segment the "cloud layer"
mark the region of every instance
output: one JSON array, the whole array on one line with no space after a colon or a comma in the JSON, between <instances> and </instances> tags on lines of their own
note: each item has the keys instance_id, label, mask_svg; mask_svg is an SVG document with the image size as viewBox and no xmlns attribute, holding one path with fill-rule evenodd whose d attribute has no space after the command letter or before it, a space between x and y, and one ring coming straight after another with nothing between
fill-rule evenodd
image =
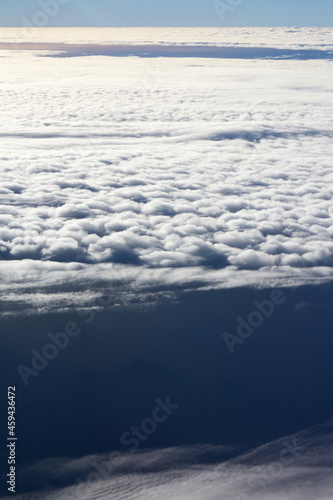
<instances>
[{"instance_id":1,"label":"cloud layer","mask_svg":"<svg viewBox=\"0 0 333 500\"><path fill-rule=\"evenodd\" d=\"M331 468L332 464L332 424L312 428L281 439L234 458L221 462L222 456L232 452L230 447L214 446L197 446L140 452L133 454L124 454L111 461L109 457L96 455L73 460L50 459L36 464L21 472L23 480L35 478L41 485L46 477L55 484L75 482L75 486L47 492L40 492L18 496L18 500L73 500L79 498L83 500L105 500L112 497L118 500L152 500L158 498L168 499L223 500L293 500L297 499L308 500L328 500L332 486Z\"/></svg>"},{"instance_id":2,"label":"cloud layer","mask_svg":"<svg viewBox=\"0 0 333 500\"><path fill-rule=\"evenodd\" d=\"M0 28L0 43L40 43L42 37L43 42L55 43L98 44L102 45L115 44L128 44L135 45L146 44L171 45L169 44L208 46L255 47L268 47L298 49L332 49L332 27L302 27L250 28L252 27L238 28L219 27L211 28L189 28L184 27L180 28L56 28L13 28Z\"/></svg>"},{"instance_id":3,"label":"cloud layer","mask_svg":"<svg viewBox=\"0 0 333 500\"><path fill-rule=\"evenodd\" d=\"M330 61L220 61L210 59L161 59L150 61L133 58L110 58L96 57L61 60L45 58L31 52L2 51L7 78L0 83L2 125L0 129L1 153L0 257L2 261L20 261L30 269L34 261L89 266L114 264L149 269L199 269L244 271L331 268L333 263L332 211L333 178L331 164L333 127L331 97L332 65ZM325 35L319 29L315 34L318 40ZM259 29L257 44L264 33Z\"/></svg>"}]
</instances>

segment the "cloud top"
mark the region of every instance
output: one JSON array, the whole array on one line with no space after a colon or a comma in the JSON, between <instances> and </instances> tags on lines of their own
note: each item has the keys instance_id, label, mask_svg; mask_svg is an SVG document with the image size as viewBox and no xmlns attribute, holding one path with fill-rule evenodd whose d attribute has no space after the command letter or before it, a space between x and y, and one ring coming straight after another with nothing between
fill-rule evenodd
<instances>
[{"instance_id":1,"label":"cloud top","mask_svg":"<svg viewBox=\"0 0 333 500\"><path fill-rule=\"evenodd\" d=\"M329 60L298 61L266 60L226 60L178 58L157 59L86 57L62 60L42 57L33 52L2 51L8 78L0 83L2 124L0 128L1 150L0 254L3 283L10 280L9 266L21 264L28 274L53 264L64 270L79 265L82 275L92 275L103 266L121 266L132 273L166 271L180 276L222 272L226 278L247 273L310 275L329 275L333 265L332 197L333 189L331 162L333 137L331 89L332 68ZM286 37L295 37L309 48L311 36L318 47L325 38L326 30L310 30L283 31ZM70 40L80 42L80 35L74 29ZM59 34L42 30L54 42ZM272 32L257 30L258 40ZM195 31L183 36L186 46ZM249 38L244 31L241 41L245 47ZM2 40L8 40L9 33L2 32ZM140 29L135 40L143 39ZM145 41L152 38L150 30Z\"/></svg>"}]
</instances>

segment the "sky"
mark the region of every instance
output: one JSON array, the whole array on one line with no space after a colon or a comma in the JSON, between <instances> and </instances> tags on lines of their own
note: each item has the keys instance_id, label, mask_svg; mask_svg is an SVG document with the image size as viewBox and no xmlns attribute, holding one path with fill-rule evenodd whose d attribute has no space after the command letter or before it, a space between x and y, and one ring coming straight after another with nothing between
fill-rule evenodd
<instances>
[{"instance_id":1,"label":"sky","mask_svg":"<svg viewBox=\"0 0 333 500\"><path fill-rule=\"evenodd\" d=\"M0 8L0 27L21 27L31 23L38 26L38 19L47 19L40 27L67 27L94 26L98 27L147 26L274 26L332 26L333 8L333 2L329 0L171 0L165 2L157 2L155 0L16 0L12 2L3 2ZM48 13L47 18L39 13L44 11Z\"/></svg>"}]
</instances>

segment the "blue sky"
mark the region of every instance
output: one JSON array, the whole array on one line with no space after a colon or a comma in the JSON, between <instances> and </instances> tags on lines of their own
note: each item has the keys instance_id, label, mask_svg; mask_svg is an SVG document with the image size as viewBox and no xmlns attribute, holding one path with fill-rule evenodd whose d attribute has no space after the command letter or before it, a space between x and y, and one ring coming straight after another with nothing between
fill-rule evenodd
<instances>
[{"instance_id":1,"label":"blue sky","mask_svg":"<svg viewBox=\"0 0 333 500\"><path fill-rule=\"evenodd\" d=\"M151 0L14 0L10 2L2 2L0 9L0 26L24 26L27 18L31 23L44 4L44 10L55 13L47 16L47 26L333 26L333 0L167 0L163 1Z\"/></svg>"}]
</instances>

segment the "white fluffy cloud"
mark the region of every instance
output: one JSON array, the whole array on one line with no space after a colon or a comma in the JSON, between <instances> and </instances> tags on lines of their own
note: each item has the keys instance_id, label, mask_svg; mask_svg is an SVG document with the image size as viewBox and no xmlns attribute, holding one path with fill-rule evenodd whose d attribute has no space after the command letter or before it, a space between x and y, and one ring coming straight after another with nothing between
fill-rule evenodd
<instances>
[{"instance_id":1,"label":"white fluffy cloud","mask_svg":"<svg viewBox=\"0 0 333 500\"><path fill-rule=\"evenodd\" d=\"M3 261L21 261L31 270L32 261L82 264L85 268L112 263L155 269L176 268L234 269L239 271L331 268L333 263L332 214L333 175L331 166L333 126L331 97L332 65L330 60L296 61L185 59L155 59L92 57L63 59L40 57L39 53L2 51L7 77L0 82L1 103L0 204L0 256ZM291 37L318 48L326 30L284 32L285 47L292 47ZM262 30L257 30L257 47L264 39ZM6 41L9 35L3 30L0 39ZM243 32L243 45L247 47L248 37Z\"/></svg>"}]
</instances>

